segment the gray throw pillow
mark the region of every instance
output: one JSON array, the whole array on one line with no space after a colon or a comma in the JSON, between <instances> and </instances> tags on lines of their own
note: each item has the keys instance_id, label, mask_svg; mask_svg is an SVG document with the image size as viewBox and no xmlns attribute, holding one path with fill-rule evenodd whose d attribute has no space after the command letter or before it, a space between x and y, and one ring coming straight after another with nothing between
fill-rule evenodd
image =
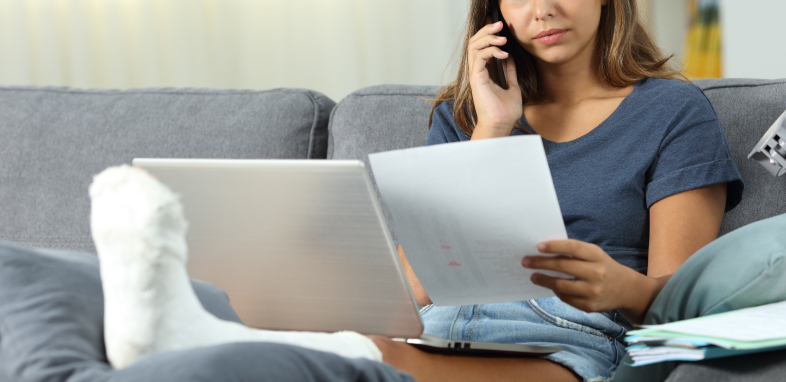
<instances>
[{"instance_id":1,"label":"gray throw pillow","mask_svg":"<svg viewBox=\"0 0 786 382\"><path fill-rule=\"evenodd\" d=\"M335 355L291 346L267 343L230 344L165 353L149 358L120 371L113 370L106 360L103 341L103 300L97 257L90 254L20 247L0 240L0 381L54 382L196 381L413 381L409 375L397 372L388 365L366 360L348 360ZM208 311L222 319L240 322L223 291L207 282L191 281L197 296Z\"/></svg>"}]
</instances>

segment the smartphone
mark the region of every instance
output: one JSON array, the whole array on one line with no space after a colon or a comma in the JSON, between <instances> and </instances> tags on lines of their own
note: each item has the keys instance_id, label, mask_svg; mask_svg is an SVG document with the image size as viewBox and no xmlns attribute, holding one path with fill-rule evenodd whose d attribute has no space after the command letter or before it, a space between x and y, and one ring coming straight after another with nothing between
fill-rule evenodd
<instances>
[{"instance_id":1,"label":"smartphone","mask_svg":"<svg viewBox=\"0 0 786 382\"><path fill-rule=\"evenodd\" d=\"M501 87L506 90L508 89L508 85L503 66L502 59L495 58L496 62L496 66L498 75L498 82ZM491 4L491 10L492 22L495 23L502 20L503 24L503 30L505 27L505 21L501 14L499 9L498 0L489 0ZM500 47L504 52L504 46ZM495 35L500 36L501 32Z\"/></svg>"}]
</instances>

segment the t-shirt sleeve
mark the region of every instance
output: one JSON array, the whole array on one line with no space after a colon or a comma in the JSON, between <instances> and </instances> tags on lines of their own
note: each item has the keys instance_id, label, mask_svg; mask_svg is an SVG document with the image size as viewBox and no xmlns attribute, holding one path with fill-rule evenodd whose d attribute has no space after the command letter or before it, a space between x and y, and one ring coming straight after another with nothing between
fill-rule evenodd
<instances>
[{"instance_id":1,"label":"t-shirt sleeve","mask_svg":"<svg viewBox=\"0 0 786 382\"><path fill-rule=\"evenodd\" d=\"M723 130L711 105L701 92L697 89L699 95L684 108L688 110L681 118L674 118L673 126L668 129L660 145L659 152L648 171L646 197L647 209L659 200L678 193L715 184L727 183L727 198L725 211L731 211L741 200L744 186L740 175L736 166L731 158L728 146Z\"/></svg>"},{"instance_id":2,"label":"t-shirt sleeve","mask_svg":"<svg viewBox=\"0 0 786 382\"><path fill-rule=\"evenodd\" d=\"M427 139L426 145L430 145L453 142L469 139L458 127L453 117L452 112L453 101L445 101L438 105L434 110L432 117L432 124Z\"/></svg>"}]
</instances>

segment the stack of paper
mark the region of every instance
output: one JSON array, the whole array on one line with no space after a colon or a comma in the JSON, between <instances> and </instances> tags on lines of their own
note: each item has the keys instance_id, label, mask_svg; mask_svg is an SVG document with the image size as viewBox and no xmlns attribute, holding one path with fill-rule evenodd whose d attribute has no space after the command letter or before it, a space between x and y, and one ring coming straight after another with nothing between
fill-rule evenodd
<instances>
[{"instance_id":1,"label":"stack of paper","mask_svg":"<svg viewBox=\"0 0 786 382\"><path fill-rule=\"evenodd\" d=\"M639 366L666 361L694 361L782 349L786 349L786 301L776 303L666 324L644 326L644 329L629 332L626 341L633 344L627 348L633 360L633 366Z\"/></svg>"}]
</instances>

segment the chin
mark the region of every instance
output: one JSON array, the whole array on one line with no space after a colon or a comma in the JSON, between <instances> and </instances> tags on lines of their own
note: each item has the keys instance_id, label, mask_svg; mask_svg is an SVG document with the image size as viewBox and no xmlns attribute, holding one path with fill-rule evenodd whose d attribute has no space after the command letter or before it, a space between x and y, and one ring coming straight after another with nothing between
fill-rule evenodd
<instances>
[{"instance_id":1,"label":"chin","mask_svg":"<svg viewBox=\"0 0 786 382\"><path fill-rule=\"evenodd\" d=\"M559 65L564 64L572 60L576 56L563 52L547 52L549 53L537 55L533 54L537 59L546 63L554 65Z\"/></svg>"},{"instance_id":2,"label":"chin","mask_svg":"<svg viewBox=\"0 0 786 382\"><path fill-rule=\"evenodd\" d=\"M575 51L572 51L565 46L553 46L544 48L536 50L529 47L525 47L525 50L538 60L550 64L558 65L566 63L574 59L577 55Z\"/></svg>"}]
</instances>

